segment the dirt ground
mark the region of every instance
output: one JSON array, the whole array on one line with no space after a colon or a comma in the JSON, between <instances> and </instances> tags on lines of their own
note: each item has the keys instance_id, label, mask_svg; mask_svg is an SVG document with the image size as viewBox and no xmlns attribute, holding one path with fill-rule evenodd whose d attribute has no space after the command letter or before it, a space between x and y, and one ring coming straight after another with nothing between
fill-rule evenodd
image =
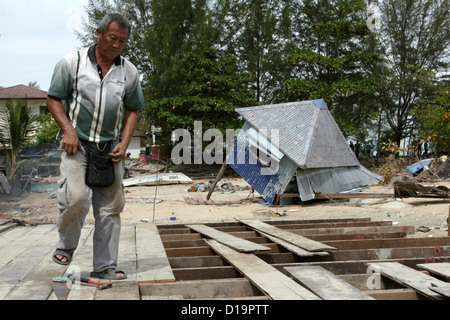
<instances>
[{"instance_id":1,"label":"dirt ground","mask_svg":"<svg viewBox=\"0 0 450 320\"><path fill-rule=\"evenodd\" d=\"M414 226L416 230L416 236L422 237L437 236L447 236L450 200L420 198L390 199L368 199L354 198L343 201L324 201L283 206L270 206L264 205L264 200L257 194L252 195L249 191L249 186L242 178L226 176L220 180L217 186L225 184L221 190L217 190L213 193L209 202L205 201L208 191L201 188L203 183L208 183L213 178L194 179L191 184L172 184L153 186L132 186L125 188L126 205L121 217L123 223L138 223L153 222L157 224L175 224L225 222L234 221L238 219L282 220L370 217L373 221L390 220L396 225L407 226ZM16 219L20 221L28 221L32 223L56 223L58 215L57 202L56 198L50 196L51 190L42 192L25 192L19 197L12 197L0 193L0 217ZM374 185L363 192L384 193L393 193L393 189L388 186ZM136 176L152 173L150 169L143 172L130 171ZM450 187L450 180L445 180L433 183ZM92 211L87 215L87 223L94 221ZM191 192L191 186L200 186L197 191ZM156 194L156 204L154 200Z\"/></svg>"}]
</instances>

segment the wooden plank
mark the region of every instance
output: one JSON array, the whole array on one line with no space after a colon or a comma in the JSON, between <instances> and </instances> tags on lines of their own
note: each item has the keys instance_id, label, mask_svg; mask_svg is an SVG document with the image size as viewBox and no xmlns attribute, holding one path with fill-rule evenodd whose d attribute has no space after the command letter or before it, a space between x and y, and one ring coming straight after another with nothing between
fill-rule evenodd
<instances>
[{"instance_id":1,"label":"wooden plank","mask_svg":"<svg viewBox=\"0 0 450 320\"><path fill-rule=\"evenodd\" d=\"M122 280L117 280L112 282L112 287L105 289L101 290L97 290L95 296L95 300L140 300L139 287L139 283L135 280L124 279Z\"/></svg>"},{"instance_id":2,"label":"wooden plank","mask_svg":"<svg viewBox=\"0 0 450 320\"><path fill-rule=\"evenodd\" d=\"M53 225L41 225L34 227L21 227L14 230L10 231L11 232L22 229L23 230L29 230L25 234L21 235L8 244L1 248L0 263L0 268L6 265L17 257L30 247L35 246L39 239L56 227Z\"/></svg>"},{"instance_id":3,"label":"wooden plank","mask_svg":"<svg viewBox=\"0 0 450 320\"><path fill-rule=\"evenodd\" d=\"M184 299L212 299L244 297L254 297L256 296L263 297L262 293L257 290L247 278L231 278L229 279L191 280L166 283L146 283L140 285L143 300L148 299L147 297L153 297L158 296L163 297L180 296Z\"/></svg>"},{"instance_id":4,"label":"wooden plank","mask_svg":"<svg viewBox=\"0 0 450 320\"><path fill-rule=\"evenodd\" d=\"M98 290L96 287L92 286L84 285L74 283L76 284L72 284L67 300L94 300L96 293Z\"/></svg>"},{"instance_id":5,"label":"wooden plank","mask_svg":"<svg viewBox=\"0 0 450 320\"><path fill-rule=\"evenodd\" d=\"M34 227L17 227L5 233L0 234L0 250L4 251L2 250L6 246L10 246L10 242L11 243L19 238L24 234L29 232L29 231L34 229Z\"/></svg>"},{"instance_id":6,"label":"wooden plank","mask_svg":"<svg viewBox=\"0 0 450 320\"><path fill-rule=\"evenodd\" d=\"M74 273L76 278L77 274L84 277L91 278L90 273L93 269L93 238L94 232L91 232L84 243L79 245L78 252L76 256L74 256L70 265L66 271L66 275ZM97 289L98 288L80 284L76 283L72 285L67 301L68 300L94 300Z\"/></svg>"},{"instance_id":7,"label":"wooden plank","mask_svg":"<svg viewBox=\"0 0 450 320\"><path fill-rule=\"evenodd\" d=\"M337 249L332 247L310 239L304 237L294 233L284 230L278 228L258 220L239 220L243 223L251 228L261 231L275 237L280 238L285 241L295 245L308 251L314 252L319 251L333 251Z\"/></svg>"},{"instance_id":8,"label":"wooden plank","mask_svg":"<svg viewBox=\"0 0 450 320\"><path fill-rule=\"evenodd\" d=\"M283 247L289 251L301 257L310 257L316 255L324 256L330 254L327 252L321 252L323 251L317 252L310 252L290 243L278 238L272 236L266 233L262 232L261 233L262 235L267 238L271 241Z\"/></svg>"},{"instance_id":9,"label":"wooden plank","mask_svg":"<svg viewBox=\"0 0 450 320\"><path fill-rule=\"evenodd\" d=\"M284 268L289 274L314 293L325 300L374 300L370 296L352 286L351 285L320 266L306 266L304 267L290 267Z\"/></svg>"},{"instance_id":10,"label":"wooden plank","mask_svg":"<svg viewBox=\"0 0 450 320\"><path fill-rule=\"evenodd\" d=\"M2 285L2 292L3 296L0 299L5 299L14 288L25 276L31 270L51 251L54 249L56 241L56 226L52 226L39 226L33 227L32 234L28 233L26 234L30 236L30 243L26 245L27 239L23 236L13 243L17 243L17 254L12 253L14 246L10 248L9 246L3 249L2 252L7 251L13 255L8 254L7 264L0 267L0 282ZM4 249L11 249L9 251Z\"/></svg>"},{"instance_id":11,"label":"wooden plank","mask_svg":"<svg viewBox=\"0 0 450 320\"><path fill-rule=\"evenodd\" d=\"M0 234L1 234L13 228L17 227L17 223L11 222L7 222L9 223L2 223L0 226Z\"/></svg>"},{"instance_id":12,"label":"wooden plank","mask_svg":"<svg viewBox=\"0 0 450 320\"><path fill-rule=\"evenodd\" d=\"M431 283L435 283L440 286L444 286L448 284L435 278L397 262L381 262L377 263L367 263L367 265L371 267L376 271L387 277L408 287L413 289L426 296L433 299L442 299L442 296L430 290Z\"/></svg>"},{"instance_id":13,"label":"wooden plank","mask_svg":"<svg viewBox=\"0 0 450 320\"><path fill-rule=\"evenodd\" d=\"M232 248L240 252L251 252L270 251L270 248L241 238L236 237L225 232L220 231L205 225L187 225L187 227L195 231L215 240Z\"/></svg>"},{"instance_id":14,"label":"wooden plank","mask_svg":"<svg viewBox=\"0 0 450 320\"><path fill-rule=\"evenodd\" d=\"M112 287L104 290L98 290L94 287L81 284L73 284L67 300L139 300L139 292L138 284L136 280L136 255L134 226L126 225L121 227L121 241L119 247L119 253L118 268L127 273L127 279L117 281L113 281ZM67 274L77 270L82 276L103 282L104 280L90 277L90 272L93 267L92 263L93 243L92 241L93 231L87 240L80 244L77 250L71 265L78 269L67 269L72 271L65 274ZM49 299L55 299L54 293Z\"/></svg>"},{"instance_id":15,"label":"wooden plank","mask_svg":"<svg viewBox=\"0 0 450 320\"><path fill-rule=\"evenodd\" d=\"M152 223L144 223L136 225L136 244L137 266L137 282L163 282L176 281L173 273L160 236L156 225Z\"/></svg>"},{"instance_id":16,"label":"wooden plank","mask_svg":"<svg viewBox=\"0 0 450 320\"><path fill-rule=\"evenodd\" d=\"M433 283L432 286L431 285L430 290L439 294L447 298L450 298L450 285L444 286L433 286Z\"/></svg>"},{"instance_id":17,"label":"wooden plank","mask_svg":"<svg viewBox=\"0 0 450 320\"><path fill-rule=\"evenodd\" d=\"M293 280L266 263L256 256L252 254L240 253L214 240L205 240L209 246L242 273L257 287L269 297L275 300L319 300L319 298Z\"/></svg>"},{"instance_id":18,"label":"wooden plank","mask_svg":"<svg viewBox=\"0 0 450 320\"><path fill-rule=\"evenodd\" d=\"M127 278L119 281L114 281L112 287L105 290L97 290L95 297L95 300L140 300L139 288L137 280L136 251L136 237L135 226L127 224L128 225L122 225L120 239L119 252L118 269L123 271L127 274Z\"/></svg>"},{"instance_id":19,"label":"wooden plank","mask_svg":"<svg viewBox=\"0 0 450 320\"><path fill-rule=\"evenodd\" d=\"M53 277L57 277L63 275L67 268L67 266L56 264L52 259L54 249L52 249L37 265L26 274L10 293L7 298L13 300L44 300L50 298L53 290L51 284ZM81 247L92 231L92 227L84 227L80 237L80 245ZM54 237L55 249L58 235L56 229L54 232ZM77 255L78 250L75 250L74 257ZM55 296L50 299L56 299Z\"/></svg>"},{"instance_id":20,"label":"wooden plank","mask_svg":"<svg viewBox=\"0 0 450 320\"><path fill-rule=\"evenodd\" d=\"M425 264L418 264L417 267L421 268L429 272L445 278L450 280L450 263L429 263Z\"/></svg>"}]
</instances>

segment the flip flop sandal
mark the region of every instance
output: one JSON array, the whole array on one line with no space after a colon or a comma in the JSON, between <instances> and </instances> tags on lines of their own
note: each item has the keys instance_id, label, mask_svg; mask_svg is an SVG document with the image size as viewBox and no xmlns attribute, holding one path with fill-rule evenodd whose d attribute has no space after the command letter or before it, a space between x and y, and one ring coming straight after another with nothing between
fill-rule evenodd
<instances>
[{"instance_id":1,"label":"flip flop sandal","mask_svg":"<svg viewBox=\"0 0 450 320\"><path fill-rule=\"evenodd\" d=\"M113 280L119 280L126 279L127 277L127 275L122 271L111 268L112 269L108 269L98 272L92 271L90 274L91 277L94 277L102 279ZM115 275L119 273L123 274L121 275Z\"/></svg>"},{"instance_id":2,"label":"flip flop sandal","mask_svg":"<svg viewBox=\"0 0 450 320\"><path fill-rule=\"evenodd\" d=\"M63 265L69 265L71 262L74 249L66 249L68 250L62 249L56 249L52 257L52 260L57 263ZM62 259L58 259L56 256L56 255L60 255L66 258L68 260L65 262L63 262Z\"/></svg>"}]
</instances>

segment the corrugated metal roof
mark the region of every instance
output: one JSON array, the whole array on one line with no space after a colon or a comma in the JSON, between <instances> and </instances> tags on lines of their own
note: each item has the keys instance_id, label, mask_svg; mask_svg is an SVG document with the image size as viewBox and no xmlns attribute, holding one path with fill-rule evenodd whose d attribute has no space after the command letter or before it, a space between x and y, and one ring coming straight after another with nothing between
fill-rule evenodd
<instances>
[{"instance_id":1,"label":"corrugated metal roof","mask_svg":"<svg viewBox=\"0 0 450 320\"><path fill-rule=\"evenodd\" d=\"M258 154L253 154L255 150L251 145L251 141L254 137L248 135L251 126L246 122L237 137L234 145L227 155L226 163L251 185L267 202L272 203L276 196L282 193L294 175L297 168L296 164L292 162L289 158L282 156L280 160L272 158L277 164L271 163L265 166L258 158Z\"/></svg>"},{"instance_id":2,"label":"corrugated metal roof","mask_svg":"<svg viewBox=\"0 0 450 320\"><path fill-rule=\"evenodd\" d=\"M310 200L315 198L315 193L333 193L348 192L357 189L366 188L368 185L378 181L382 181L382 177L375 175L362 166L353 167L325 168L302 170L297 170L296 175L298 188L302 201Z\"/></svg>"},{"instance_id":3,"label":"corrugated metal roof","mask_svg":"<svg viewBox=\"0 0 450 320\"><path fill-rule=\"evenodd\" d=\"M372 183L382 181L381 177L375 175L360 165L355 155L349 146L323 100L306 101L244 108L236 110L246 121L236 140L233 148L227 155L226 162L258 192L267 201L272 203L276 196L283 193L296 173L298 190L303 201L314 199L314 193L332 193L343 192L366 187ZM259 159L261 154L260 145L274 145L278 152L273 152L269 162ZM262 174L263 171L267 172L268 168L271 174ZM265 134L266 140L260 137ZM273 163L277 164L274 169Z\"/></svg>"},{"instance_id":4,"label":"corrugated metal roof","mask_svg":"<svg viewBox=\"0 0 450 320\"><path fill-rule=\"evenodd\" d=\"M350 148L323 100L313 100L297 102L242 108L236 110L239 114L257 130L279 130L279 143L274 145L279 149L302 169L311 168L329 167L350 166L359 165L358 160Z\"/></svg>"}]
</instances>

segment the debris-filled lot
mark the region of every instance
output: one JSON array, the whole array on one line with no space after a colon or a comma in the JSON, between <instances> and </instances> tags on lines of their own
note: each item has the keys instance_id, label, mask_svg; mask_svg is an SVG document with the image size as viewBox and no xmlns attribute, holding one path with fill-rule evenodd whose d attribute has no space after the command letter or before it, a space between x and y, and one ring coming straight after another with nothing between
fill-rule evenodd
<instances>
[{"instance_id":1,"label":"debris-filled lot","mask_svg":"<svg viewBox=\"0 0 450 320\"><path fill-rule=\"evenodd\" d=\"M128 163L128 181L138 178L158 175L158 185L153 181L143 179L139 184L131 184L125 188L126 206L121 219L125 223L155 222L157 224L181 224L195 222L226 222L238 219L269 219L274 220L346 218L350 217L392 220L394 224L415 226L421 236L447 233L447 219L449 215L450 200L439 196L450 187L450 180L444 180L415 183L413 179L408 179L410 185L420 186L419 197L394 198L395 184L383 185L371 185L369 189L346 197L333 199L326 198L286 205L269 205L241 178L230 169L225 174L218 182L209 200L205 200L220 167L216 166L205 168L191 166L187 168L167 167L163 164L141 163ZM23 192L19 198L0 193L1 212L2 217L28 224L56 223L58 215L57 202L52 190L34 192ZM429 191L439 190L438 196L421 197ZM93 222L93 216L91 212L87 218L87 222Z\"/></svg>"}]
</instances>

